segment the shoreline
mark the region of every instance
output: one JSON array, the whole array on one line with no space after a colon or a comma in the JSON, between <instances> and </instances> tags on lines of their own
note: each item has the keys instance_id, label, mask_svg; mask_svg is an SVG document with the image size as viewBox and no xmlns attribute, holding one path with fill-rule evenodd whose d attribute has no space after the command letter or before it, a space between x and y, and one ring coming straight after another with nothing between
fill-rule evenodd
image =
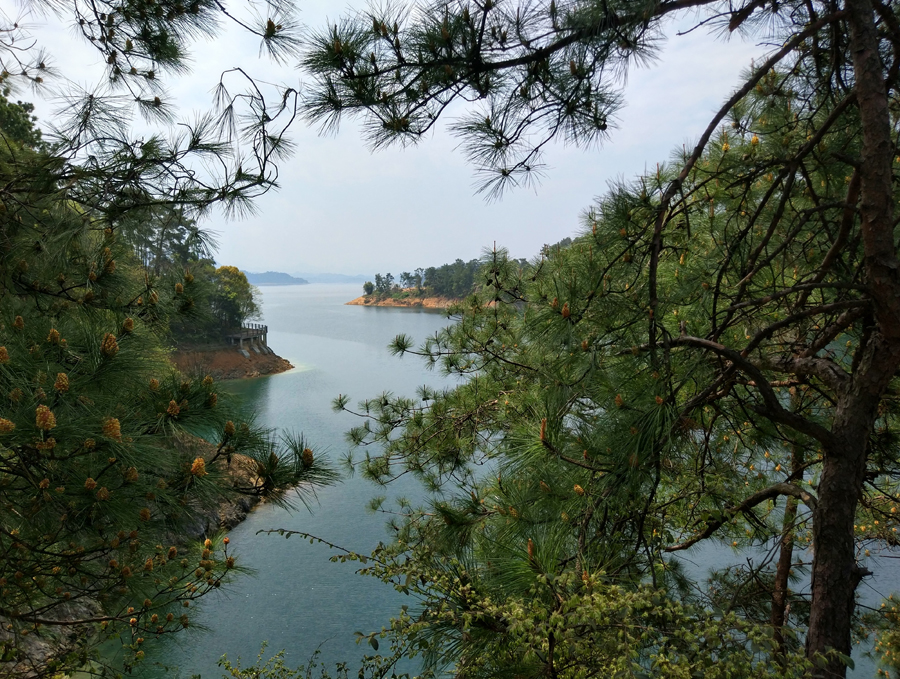
<instances>
[{"instance_id":1,"label":"shoreline","mask_svg":"<svg viewBox=\"0 0 900 679\"><path fill-rule=\"evenodd\" d=\"M43 628L42 633L19 638L19 656L10 660L0 660L0 675L5 676L10 672L25 679L32 679L43 675L49 664L56 658L77 651L80 643L90 640L96 634L91 626L74 624L55 628ZM214 505L206 507L190 506L185 509L193 516L181 534L170 534L170 541L180 547L188 545L192 541L200 541L219 531L227 531L244 521L250 512L266 501L254 495L237 495L221 499ZM230 465L222 458L215 463L234 483L255 481L255 462L241 454L235 454ZM102 603L96 598L87 597L63 606L60 610L62 618L74 620L95 617L103 613ZM184 445L192 452L210 460L216 448L203 439L192 438L175 445ZM0 628L0 639L10 638L9 632ZM59 675L67 679L81 675L80 671L73 674Z\"/></svg>"},{"instance_id":2,"label":"shoreline","mask_svg":"<svg viewBox=\"0 0 900 679\"><path fill-rule=\"evenodd\" d=\"M403 299L395 299L391 297L387 297L380 299L373 295L364 295L345 303L345 305L376 307L415 308L434 309L446 309L461 300L454 298L433 296L429 297L411 297Z\"/></svg>"},{"instance_id":3,"label":"shoreline","mask_svg":"<svg viewBox=\"0 0 900 679\"><path fill-rule=\"evenodd\" d=\"M273 353L256 353L248 348L246 357L240 352L238 346L218 345L204 345L200 346L188 346L176 348L170 356L171 362L182 372L188 374L202 372L220 380L244 379L283 373L295 367L287 360Z\"/></svg>"}]
</instances>

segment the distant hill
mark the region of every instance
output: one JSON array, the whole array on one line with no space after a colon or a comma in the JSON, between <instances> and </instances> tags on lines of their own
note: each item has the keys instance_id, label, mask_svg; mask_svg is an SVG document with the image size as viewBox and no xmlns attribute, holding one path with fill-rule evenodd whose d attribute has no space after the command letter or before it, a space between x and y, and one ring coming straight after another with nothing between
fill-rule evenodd
<instances>
[{"instance_id":1,"label":"distant hill","mask_svg":"<svg viewBox=\"0 0 900 679\"><path fill-rule=\"evenodd\" d=\"M371 278L371 276L359 275L349 275L330 273L298 273L297 275L302 277L311 283L328 284L362 283Z\"/></svg>"},{"instance_id":2,"label":"distant hill","mask_svg":"<svg viewBox=\"0 0 900 679\"><path fill-rule=\"evenodd\" d=\"M249 283L253 285L260 286L293 285L302 285L309 284L308 280L292 276L286 273L268 271L270 272L258 273L245 272Z\"/></svg>"}]
</instances>

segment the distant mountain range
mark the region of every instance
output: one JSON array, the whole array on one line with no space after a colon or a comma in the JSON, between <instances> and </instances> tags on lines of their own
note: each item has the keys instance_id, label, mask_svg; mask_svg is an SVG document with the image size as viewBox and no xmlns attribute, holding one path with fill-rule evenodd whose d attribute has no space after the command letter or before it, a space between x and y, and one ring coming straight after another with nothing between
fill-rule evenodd
<instances>
[{"instance_id":1,"label":"distant mountain range","mask_svg":"<svg viewBox=\"0 0 900 679\"><path fill-rule=\"evenodd\" d=\"M305 279L292 276L286 273L268 271L270 272L259 273L245 272L248 282L253 285L260 286L293 285L304 285L310 283Z\"/></svg>"}]
</instances>

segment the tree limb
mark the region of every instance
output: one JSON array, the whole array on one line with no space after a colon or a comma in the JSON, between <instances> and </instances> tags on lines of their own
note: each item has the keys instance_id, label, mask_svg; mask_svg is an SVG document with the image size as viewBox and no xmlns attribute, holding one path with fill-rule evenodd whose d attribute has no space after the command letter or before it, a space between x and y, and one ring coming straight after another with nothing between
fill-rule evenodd
<instances>
[{"instance_id":1,"label":"tree limb","mask_svg":"<svg viewBox=\"0 0 900 679\"><path fill-rule=\"evenodd\" d=\"M740 504L723 510L721 518L708 521L705 530L684 542L664 548L664 551L669 553L684 550L711 536L723 525L736 515L747 511L765 501L783 495L794 497L798 498L814 512L818 500L810 493L795 485L788 483L777 483L752 495Z\"/></svg>"}]
</instances>

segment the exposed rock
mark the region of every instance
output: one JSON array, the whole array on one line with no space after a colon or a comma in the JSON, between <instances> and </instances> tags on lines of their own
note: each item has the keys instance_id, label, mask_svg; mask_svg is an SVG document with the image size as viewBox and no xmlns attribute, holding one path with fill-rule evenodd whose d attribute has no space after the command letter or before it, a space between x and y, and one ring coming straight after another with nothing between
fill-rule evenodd
<instances>
[{"instance_id":1,"label":"exposed rock","mask_svg":"<svg viewBox=\"0 0 900 679\"><path fill-rule=\"evenodd\" d=\"M70 625L42 625L38 631L15 637L3 623L0 627L0 642L14 640L16 658L5 662L0 662L0 677L7 677L19 679L29 679L46 673L50 664L56 659L77 651L82 641L93 633L93 624ZM53 619L57 620L76 621L94 618L102 612L98 602L92 599L83 599L61 605L55 609Z\"/></svg>"},{"instance_id":2,"label":"exposed rock","mask_svg":"<svg viewBox=\"0 0 900 679\"><path fill-rule=\"evenodd\" d=\"M213 345L207 346L180 347L169 357L178 369L188 374L209 374L215 378L224 380L256 377L284 372L294 367L291 363L270 351L257 353L248 351L241 352L239 346Z\"/></svg>"},{"instance_id":3,"label":"exposed rock","mask_svg":"<svg viewBox=\"0 0 900 679\"><path fill-rule=\"evenodd\" d=\"M444 297L414 297L412 296L400 299L395 299L391 297L380 298L374 295L364 295L346 303L346 305L393 307L440 309L445 309L460 301L460 299Z\"/></svg>"}]
</instances>

